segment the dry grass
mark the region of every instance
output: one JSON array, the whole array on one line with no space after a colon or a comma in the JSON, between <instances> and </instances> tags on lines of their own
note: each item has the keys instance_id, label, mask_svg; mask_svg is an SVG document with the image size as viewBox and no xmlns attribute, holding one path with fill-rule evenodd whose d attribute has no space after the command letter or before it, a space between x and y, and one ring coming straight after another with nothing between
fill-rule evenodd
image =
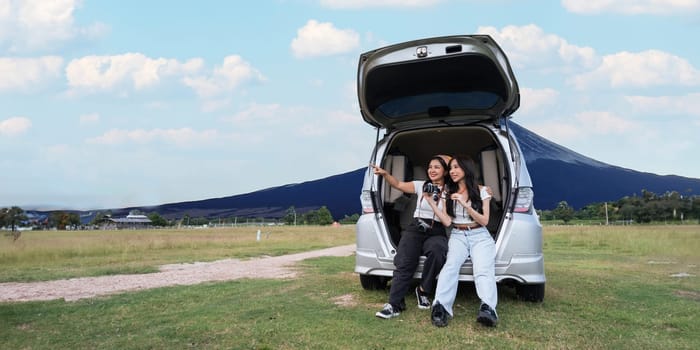
<instances>
[{"instance_id":1,"label":"dry grass","mask_svg":"<svg viewBox=\"0 0 700 350\"><path fill-rule=\"evenodd\" d=\"M30 281L109 274L154 272L159 265L164 264L214 260L228 258L242 258L267 255L274 256L354 243L354 225L339 227L295 226L232 227L224 228L100 231L25 231L21 238L13 243L10 239L5 239L0 246L0 282L15 281ZM257 230L261 230L260 241L257 240Z\"/></svg>"}]
</instances>

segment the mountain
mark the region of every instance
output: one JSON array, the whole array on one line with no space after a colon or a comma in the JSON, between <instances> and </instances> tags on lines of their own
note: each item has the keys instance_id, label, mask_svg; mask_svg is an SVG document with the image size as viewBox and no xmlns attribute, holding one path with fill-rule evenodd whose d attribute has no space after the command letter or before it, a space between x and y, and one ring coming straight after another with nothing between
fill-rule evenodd
<instances>
[{"instance_id":1,"label":"mountain","mask_svg":"<svg viewBox=\"0 0 700 350\"><path fill-rule=\"evenodd\" d=\"M594 202L614 201L623 197L641 193L642 189L660 194L670 191L676 191L683 195L700 195L700 179L670 175L662 176L651 173L641 172L607 164L582 155L548 140L514 123L509 123L517 138L527 163L535 193L535 206L539 209L553 209L561 201L565 201L570 205L577 209Z\"/></svg>"},{"instance_id":2,"label":"mountain","mask_svg":"<svg viewBox=\"0 0 700 350\"><path fill-rule=\"evenodd\" d=\"M240 195L195 201L166 204L150 208L126 208L121 211L113 211L114 216L127 213L130 209L137 209L148 212L156 211L162 216L169 219L182 217L185 213L193 217L230 217L234 216L255 218L259 217L276 218L284 216L289 207L294 206L297 212L301 214L310 210L315 210L325 205L337 220L341 218L360 212L359 195L365 168L317 180L281 186Z\"/></svg>"},{"instance_id":3,"label":"mountain","mask_svg":"<svg viewBox=\"0 0 700 350\"><path fill-rule=\"evenodd\" d=\"M684 195L700 195L700 179L690 178L672 175L664 176L632 170L611 165L589 158L552 142L514 123L508 123L518 140L529 169L535 193L535 206L539 209L553 209L561 201L565 201L571 206L577 209L594 202L614 201L623 197L641 193L642 189L661 194L667 191L676 191ZM256 218L260 217L279 218L285 215L288 208L294 206L298 214L326 206L337 220L361 211L359 199L365 168L360 168L346 173L306 182L281 186L244 194L203 200L164 204L153 207L131 207L110 210L115 217L126 216L130 210L137 209L144 212L156 212L168 219L180 218L187 214L191 217L227 218L232 216ZM94 210L80 212L82 222L89 222L95 214Z\"/></svg>"}]
</instances>

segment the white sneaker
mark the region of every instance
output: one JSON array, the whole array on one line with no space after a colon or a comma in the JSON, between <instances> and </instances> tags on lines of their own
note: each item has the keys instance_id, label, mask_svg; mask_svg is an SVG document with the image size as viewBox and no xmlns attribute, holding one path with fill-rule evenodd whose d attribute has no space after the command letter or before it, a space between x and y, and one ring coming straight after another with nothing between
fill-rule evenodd
<instances>
[{"instance_id":1,"label":"white sneaker","mask_svg":"<svg viewBox=\"0 0 700 350\"><path fill-rule=\"evenodd\" d=\"M415 292L417 298L418 308L421 309L430 309L431 307L431 303L430 301L427 293L420 290L420 287L416 287Z\"/></svg>"},{"instance_id":2,"label":"white sneaker","mask_svg":"<svg viewBox=\"0 0 700 350\"><path fill-rule=\"evenodd\" d=\"M394 309L391 304L388 303L384 305L383 309L375 314L375 316L381 318L385 319L389 319L400 315L400 312L396 311L394 311Z\"/></svg>"}]
</instances>

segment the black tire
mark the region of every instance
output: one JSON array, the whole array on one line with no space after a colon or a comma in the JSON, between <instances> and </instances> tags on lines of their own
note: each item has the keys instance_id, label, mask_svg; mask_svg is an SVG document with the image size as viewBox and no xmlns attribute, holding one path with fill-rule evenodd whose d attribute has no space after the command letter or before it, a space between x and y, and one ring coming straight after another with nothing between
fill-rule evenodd
<instances>
[{"instance_id":1,"label":"black tire","mask_svg":"<svg viewBox=\"0 0 700 350\"><path fill-rule=\"evenodd\" d=\"M360 282L362 286L365 290L382 290L386 288L388 280L386 277L360 274Z\"/></svg>"},{"instance_id":2,"label":"black tire","mask_svg":"<svg viewBox=\"0 0 700 350\"><path fill-rule=\"evenodd\" d=\"M529 285L523 284L516 285L516 294L518 299L531 302L543 302L544 297L545 293L545 283L541 284L533 284Z\"/></svg>"}]
</instances>

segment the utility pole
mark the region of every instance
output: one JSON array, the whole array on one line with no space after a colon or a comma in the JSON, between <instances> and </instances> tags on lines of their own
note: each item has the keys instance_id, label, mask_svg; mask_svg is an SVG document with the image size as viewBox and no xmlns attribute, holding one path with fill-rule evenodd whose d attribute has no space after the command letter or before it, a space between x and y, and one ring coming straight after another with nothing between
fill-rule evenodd
<instances>
[{"instance_id":1,"label":"utility pole","mask_svg":"<svg viewBox=\"0 0 700 350\"><path fill-rule=\"evenodd\" d=\"M606 222L606 226L609 225L608 210L607 202L605 202L605 212Z\"/></svg>"}]
</instances>

